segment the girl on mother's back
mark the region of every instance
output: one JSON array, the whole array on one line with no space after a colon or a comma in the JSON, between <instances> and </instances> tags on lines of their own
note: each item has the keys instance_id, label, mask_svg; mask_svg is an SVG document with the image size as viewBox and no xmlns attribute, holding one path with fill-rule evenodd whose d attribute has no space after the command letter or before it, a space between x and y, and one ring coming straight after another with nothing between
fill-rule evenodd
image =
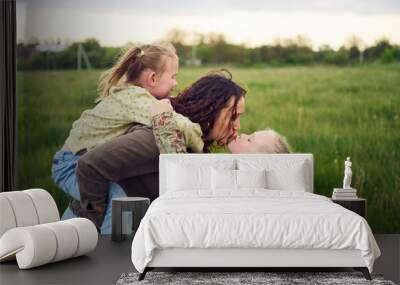
<instances>
[{"instance_id":1,"label":"girl on mother's back","mask_svg":"<svg viewBox=\"0 0 400 285\"><path fill-rule=\"evenodd\" d=\"M151 119L148 110L158 100L169 96L171 91L177 84L176 77L178 70L178 58L172 45L161 46L157 45L144 45L130 48L122 55L114 66L101 77L100 84L101 95L97 99L97 104L94 108L84 111L78 120L73 123L70 133L62 149L54 155L52 169L52 177L56 184L66 193L82 202L83 207L87 209L86 216L97 224L101 224L102 214L105 210L107 195L100 195L88 197L80 191L74 174L77 162L83 154L123 134L132 123L137 123L151 127ZM192 123L188 118L174 112L174 118L180 131L186 139L186 145L195 151L201 151L204 145L200 125ZM110 191L116 187L115 191L121 191L120 187L112 182Z\"/></svg>"}]
</instances>

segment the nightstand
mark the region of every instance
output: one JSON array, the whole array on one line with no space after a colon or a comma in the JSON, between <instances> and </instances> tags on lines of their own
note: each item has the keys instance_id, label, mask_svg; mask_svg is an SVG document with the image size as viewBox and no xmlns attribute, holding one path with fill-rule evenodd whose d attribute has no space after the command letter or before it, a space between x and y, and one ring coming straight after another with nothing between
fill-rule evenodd
<instances>
[{"instance_id":1,"label":"nightstand","mask_svg":"<svg viewBox=\"0 0 400 285\"><path fill-rule=\"evenodd\" d=\"M366 199L362 198L358 198L356 199L349 199L347 200L343 199L337 200L339 199L331 199L333 202L338 204L347 209L352 211L365 218L366 218Z\"/></svg>"}]
</instances>

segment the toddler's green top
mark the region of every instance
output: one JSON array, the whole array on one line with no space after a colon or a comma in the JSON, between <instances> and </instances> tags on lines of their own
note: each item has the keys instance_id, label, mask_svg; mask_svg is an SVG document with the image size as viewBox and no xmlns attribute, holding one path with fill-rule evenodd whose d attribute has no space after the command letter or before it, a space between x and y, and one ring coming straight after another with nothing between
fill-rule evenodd
<instances>
[{"instance_id":1,"label":"toddler's green top","mask_svg":"<svg viewBox=\"0 0 400 285\"><path fill-rule=\"evenodd\" d=\"M123 85L119 86L111 87L110 94L101 101L92 109L86 110L81 114L80 118L73 123L69 136L65 142L74 154L83 149L91 150L95 147L123 134L130 124L135 123L140 123L151 127L151 117L149 113L150 106L158 100L143 88L133 85ZM172 112L178 128L182 133L187 147L197 152L201 152L204 145L202 138L202 132L199 124L191 122L189 119L180 114ZM164 140L169 138L160 138Z\"/></svg>"}]
</instances>

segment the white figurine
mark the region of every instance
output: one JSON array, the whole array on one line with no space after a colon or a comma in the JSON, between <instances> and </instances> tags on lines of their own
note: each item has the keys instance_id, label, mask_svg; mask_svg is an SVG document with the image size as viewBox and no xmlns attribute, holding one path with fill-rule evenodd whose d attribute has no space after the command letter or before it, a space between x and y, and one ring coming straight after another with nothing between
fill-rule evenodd
<instances>
[{"instance_id":1,"label":"white figurine","mask_svg":"<svg viewBox=\"0 0 400 285\"><path fill-rule=\"evenodd\" d=\"M344 180L343 181L343 189L352 189L350 185L351 185L352 171L351 169L352 163L350 160L350 156L349 158L348 156L345 162Z\"/></svg>"}]
</instances>

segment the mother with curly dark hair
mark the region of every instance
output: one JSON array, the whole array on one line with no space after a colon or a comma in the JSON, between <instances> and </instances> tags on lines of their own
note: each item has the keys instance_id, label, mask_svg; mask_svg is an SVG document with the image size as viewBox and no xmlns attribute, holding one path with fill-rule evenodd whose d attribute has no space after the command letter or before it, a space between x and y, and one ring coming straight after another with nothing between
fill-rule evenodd
<instances>
[{"instance_id":1,"label":"mother with curly dark hair","mask_svg":"<svg viewBox=\"0 0 400 285\"><path fill-rule=\"evenodd\" d=\"M155 104L150 110L152 117L152 128L138 124L131 125L124 134L98 146L82 155L79 159L71 168L76 167L76 171L71 171L68 177L54 177L55 181L63 190L66 186L66 181L80 192L80 201L72 200L69 207L63 215L63 219L79 216L91 219L103 234L111 234L111 198L126 196L138 196L147 197L152 200L158 197L158 161L159 153L179 153L192 152L186 146L185 140L172 116L172 109L188 118L194 123L200 124L204 145L203 152L209 152L210 145L214 143L225 145L236 137L240 126L240 116L244 111L244 98L246 91L234 82L230 74L220 73L211 73L202 77L178 95Z\"/></svg>"}]
</instances>

